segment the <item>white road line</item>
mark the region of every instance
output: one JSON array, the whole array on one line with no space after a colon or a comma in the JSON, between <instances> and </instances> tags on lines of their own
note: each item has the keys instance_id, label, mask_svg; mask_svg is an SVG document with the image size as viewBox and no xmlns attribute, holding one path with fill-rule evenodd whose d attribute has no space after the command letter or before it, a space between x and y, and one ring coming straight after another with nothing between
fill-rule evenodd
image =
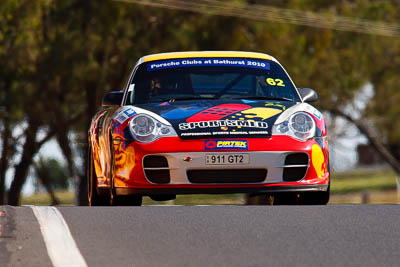
<instances>
[{"instance_id":1,"label":"white road line","mask_svg":"<svg viewBox=\"0 0 400 267\"><path fill-rule=\"evenodd\" d=\"M45 207L31 206L32 209L39 223L42 234L47 248L48 254L52 262L54 267L67 267L71 266L76 267L88 267L76 244L70 232L69 228L62 215L55 207Z\"/></svg>"}]
</instances>

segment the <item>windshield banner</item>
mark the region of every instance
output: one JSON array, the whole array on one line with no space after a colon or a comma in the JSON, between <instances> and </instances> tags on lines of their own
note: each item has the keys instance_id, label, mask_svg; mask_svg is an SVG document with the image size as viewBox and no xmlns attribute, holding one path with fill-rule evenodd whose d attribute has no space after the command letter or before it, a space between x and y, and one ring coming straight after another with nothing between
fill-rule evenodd
<instances>
[{"instance_id":1,"label":"windshield banner","mask_svg":"<svg viewBox=\"0 0 400 267\"><path fill-rule=\"evenodd\" d=\"M173 59L169 60L152 62L148 63L147 68L148 71L152 71L171 68L187 67L202 66L225 66L259 68L259 69L270 70L270 65L267 61L263 60L248 59L236 58L189 58L185 59Z\"/></svg>"}]
</instances>

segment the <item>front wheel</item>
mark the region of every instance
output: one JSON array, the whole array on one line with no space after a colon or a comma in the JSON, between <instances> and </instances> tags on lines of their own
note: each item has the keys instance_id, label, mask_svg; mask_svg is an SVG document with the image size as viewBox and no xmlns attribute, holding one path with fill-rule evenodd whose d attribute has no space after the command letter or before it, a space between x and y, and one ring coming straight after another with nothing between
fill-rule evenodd
<instances>
[{"instance_id":1,"label":"front wheel","mask_svg":"<svg viewBox=\"0 0 400 267\"><path fill-rule=\"evenodd\" d=\"M130 195L118 196L114 194L113 193L111 200L111 205L116 206L141 206L142 204L142 196L138 195Z\"/></svg>"},{"instance_id":2,"label":"front wheel","mask_svg":"<svg viewBox=\"0 0 400 267\"><path fill-rule=\"evenodd\" d=\"M285 193L281 193L275 194L274 198L274 202L273 205L300 205L300 194L295 192L283 192Z\"/></svg>"},{"instance_id":3,"label":"front wheel","mask_svg":"<svg viewBox=\"0 0 400 267\"><path fill-rule=\"evenodd\" d=\"M311 192L304 193L302 196L302 203L300 204L309 205L327 205L329 201L330 195L330 184L327 189L327 191Z\"/></svg>"},{"instance_id":4,"label":"front wheel","mask_svg":"<svg viewBox=\"0 0 400 267\"><path fill-rule=\"evenodd\" d=\"M330 195L330 184L327 189L327 191L305 192L292 192L276 194L274 198L274 205L327 205L329 201Z\"/></svg>"}]
</instances>

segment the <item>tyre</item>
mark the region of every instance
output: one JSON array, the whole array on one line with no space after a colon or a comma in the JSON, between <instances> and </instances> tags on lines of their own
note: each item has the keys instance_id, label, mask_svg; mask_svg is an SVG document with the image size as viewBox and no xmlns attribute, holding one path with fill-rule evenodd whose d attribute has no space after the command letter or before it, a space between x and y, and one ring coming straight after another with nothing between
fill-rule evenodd
<instances>
[{"instance_id":1,"label":"tyre","mask_svg":"<svg viewBox=\"0 0 400 267\"><path fill-rule=\"evenodd\" d=\"M311 192L309 192L303 193L301 200L301 204L306 205L327 205L329 201L330 195L330 184L327 189L327 191Z\"/></svg>"},{"instance_id":2,"label":"tyre","mask_svg":"<svg viewBox=\"0 0 400 267\"><path fill-rule=\"evenodd\" d=\"M330 187L329 185L327 191L308 192L294 193L284 193L276 194L274 198L274 205L325 205L329 202L330 192Z\"/></svg>"},{"instance_id":3,"label":"tyre","mask_svg":"<svg viewBox=\"0 0 400 267\"><path fill-rule=\"evenodd\" d=\"M114 194L113 194L111 202L113 206L141 206L142 202L142 196L138 195L130 195L118 196Z\"/></svg>"},{"instance_id":4,"label":"tyre","mask_svg":"<svg viewBox=\"0 0 400 267\"><path fill-rule=\"evenodd\" d=\"M87 172L88 200L89 206L109 206L110 204L110 198L107 196L102 196L98 193L97 188L97 178L95 172L94 165L94 161L92 151L90 146L89 148L88 165Z\"/></svg>"},{"instance_id":5,"label":"tyre","mask_svg":"<svg viewBox=\"0 0 400 267\"><path fill-rule=\"evenodd\" d=\"M297 205L301 204L300 201L300 194L295 192L287 192L289 193L284 192L286 193L281 193L275 194L274 199L274 205Z\"/></svg>"}]
</instances>

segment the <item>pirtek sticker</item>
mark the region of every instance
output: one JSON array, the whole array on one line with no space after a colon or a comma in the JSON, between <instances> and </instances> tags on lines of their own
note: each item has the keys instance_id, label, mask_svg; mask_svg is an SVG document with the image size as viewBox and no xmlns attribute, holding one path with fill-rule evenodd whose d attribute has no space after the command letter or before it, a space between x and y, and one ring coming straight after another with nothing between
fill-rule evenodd
<instances>
[{"instance_id":1,"label":"pirtek sticker","mask_svg":"<svg viewBox=\"0 0 400 267\"><path fill-rule=\"evenodd\" d=\"M205 150L209 150L228 149L235 149L248 150L248 141L246 140L205 140L204 143Z\"/></svg>"},{"instance_id":2,"label":"pirtek sticker","mask_svg":"<svg viewBox=\"0 0 400 267\"><path fill-rule=\"evenodd\" d=\"M259 128L264 129L268 128L268 124L266 122L245 120L217 120L215 121L204 121L198 122L184 123L180 123L179 125L179 129L182 130L186 130L200 128L205 128L222 127L226 126L227 127L236 127L241 126L239 127Z\"/></svg>"}]
</instances>

